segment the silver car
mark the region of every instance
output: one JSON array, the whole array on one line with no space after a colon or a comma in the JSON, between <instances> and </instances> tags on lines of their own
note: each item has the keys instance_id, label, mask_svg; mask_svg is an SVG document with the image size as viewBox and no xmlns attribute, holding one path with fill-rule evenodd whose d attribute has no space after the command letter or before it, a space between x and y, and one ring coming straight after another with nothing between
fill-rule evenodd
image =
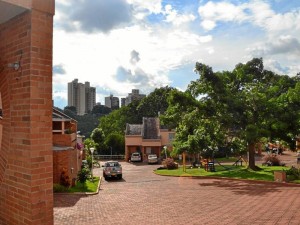
<instances>
[{"instance_id":1,"label":"silver car","mask_svg":"<svg viewBox=\"0 0 300 225\"><path fill-rule=\"evenodd\" d=\"M108 161L101 167L105 167L103 169L103 176L105 179L113 177L115 177L119 179L122 179L122 169L121 164L117 161Z\"/></svg>"},{"instance_id":2,"label":"silver car","mask_svg":"<svg viewBox=\"0 0 300 225\"><path fill-rule=\"evenodd\" d=\"M156 154L152 154L148 155L148 164L153 164L151 163L155 164L153 163L158 163L158 158Z\"/></svg>"}]
</instances>

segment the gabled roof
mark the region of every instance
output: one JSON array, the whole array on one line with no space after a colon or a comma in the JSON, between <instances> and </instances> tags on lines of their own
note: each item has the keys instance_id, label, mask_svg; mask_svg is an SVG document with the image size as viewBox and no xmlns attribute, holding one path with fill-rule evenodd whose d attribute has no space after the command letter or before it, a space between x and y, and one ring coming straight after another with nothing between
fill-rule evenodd
<instances>
[{"instance_id":1,"label":"gabled roof","mask_svg":"<svg viewBox=\"0 0 300 225\"><path fill-rule=\"evenodd\" d=\"M139 135L143 137L143 139L158 139L159 137L159 122L158 118L150 117L144 117L143 120L143 124L127 124L126 127L125 135Z\"/></svg>"},{"instance_id":2,"label":"gabled roof","mask_svg":"<svg viewBox=\"0 0 300 225\"><path fill-rule=\"evenodd\" d=\"M76 121L76 120L65 114L59 110L54 107L53 106L52 119L55 121Z\"/></svg>"},{"instance_id":3,"label":"gabled roof","mask_svg":"<svg viewBox=\"0 0 300 225\"><path fill-rule=\"evenodd\" d=\"M142 135L142 125L140 124L128 124L127 123L126 128L125 134L128 135Z\"/></svg>"}]
</instances>

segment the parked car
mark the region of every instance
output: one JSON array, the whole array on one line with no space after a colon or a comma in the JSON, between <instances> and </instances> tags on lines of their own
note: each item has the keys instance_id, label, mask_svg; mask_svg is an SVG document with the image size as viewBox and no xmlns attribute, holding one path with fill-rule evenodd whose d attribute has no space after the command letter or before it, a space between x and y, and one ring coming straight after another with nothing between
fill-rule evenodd
<instances>
[{"instance_id":1,"label":"parked car","mask_svg":"<svg viewBox=\"0 0 300 225\"><path fill-rule=\"evenodd\" d=\"M108 178L115 177L121 179L122 179L122 169L121 164L117 161L108 161L104 163L103 168L103 176L106 180Z\"/></svg>"},{"instance_id":2,"label":"parked car","mask_svg":"<svg viewBox=\"0 0 300 225\"><path fill-rule=\"evenodd\" d=\"M141 153L137 152L133 153L132 153L131 157L130 161L131 159L131 162L141 162L142 160L142 158Z\"/></svg>"},{"instance_id":3,"label":"parked car","mask_svg":"<svg viewBox=\"0 0 300 225\"><path fill-rule=\"evenodd\" d=\"M148 157L148 164L153 164L151 163L155 164L153 163L158 163L158 158L156 154L149 154Z\"/></svg>"}]
</instances>

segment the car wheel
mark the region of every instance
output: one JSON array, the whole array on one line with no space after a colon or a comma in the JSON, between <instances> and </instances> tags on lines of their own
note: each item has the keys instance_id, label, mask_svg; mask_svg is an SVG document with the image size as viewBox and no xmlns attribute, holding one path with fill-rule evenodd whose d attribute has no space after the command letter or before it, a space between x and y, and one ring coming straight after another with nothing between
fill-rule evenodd
<instances>
[{"instance_id":1,"label":"car wheel","mask_svg":"<svg viewBox=\"0 0 300 225\"><path fill-rule=\"evenodd\" d=\"M122 174L121 174L117 176L119 177L117 178L122 179Z\"/></svg>"}]
</instances>

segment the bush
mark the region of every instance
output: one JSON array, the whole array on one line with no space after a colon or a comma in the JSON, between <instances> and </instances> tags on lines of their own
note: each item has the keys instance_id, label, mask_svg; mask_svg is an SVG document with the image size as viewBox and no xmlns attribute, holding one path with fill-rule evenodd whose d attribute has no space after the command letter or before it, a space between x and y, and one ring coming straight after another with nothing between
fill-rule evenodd
<instances>
[{"instance_id":1,"label":"bush","mask_svg":"<svg viewBox=\"0 0 300 225\"><path fill-rule=\"evenodd\" d=\"M88 178L89 174L90 174L90 170L88 168L84 167L82 167L80 171L78 171L77 177L77 181L78 181L83 184L84 183L85 183Z\"/></svg>"},{"instance_id":2,"label":"bush","mask_svg":"<svg viewBox=\"0 0 300 225\"><path fill-rule=\"evenodd\" d=\"M297 168L293 166L288 170L286 171L286 175L288 176L290 180L300 180L300 167L298 168Z\"/></svg>"},{"instance_id":3,"label":"bush","mask_svg":"<svg viewBox=\"0 0 300 225\"><path fill-rule=\"evenodd\" d=\"M264 164L267 164L269 166L281 166L281 162L279 158L275 155L267 155L262 159L264 160Z\"/></svg>"},{"instance_id":4,"label":"bush","mask_svg":"<svg viewBox=\"0 0 300 225\"><path fill-rule=\"evenodd\" d=\"M60 184L55 184L54 182L53 187L53 192L55 193L68 192L68 188Z\"/></svg>"},{"instance_id":5,"label":"bush","mask_svg":"<svg viewBox=\"0 0 300 225\"><path fill-rule=\"evenodd\" d=\"M170 170L171 169L176 169L178 168L178 164L175 162L174 161L172 158L167 158L167 159L163 161L163 166L168 169Z\"/></svg>"}]
</instances>

